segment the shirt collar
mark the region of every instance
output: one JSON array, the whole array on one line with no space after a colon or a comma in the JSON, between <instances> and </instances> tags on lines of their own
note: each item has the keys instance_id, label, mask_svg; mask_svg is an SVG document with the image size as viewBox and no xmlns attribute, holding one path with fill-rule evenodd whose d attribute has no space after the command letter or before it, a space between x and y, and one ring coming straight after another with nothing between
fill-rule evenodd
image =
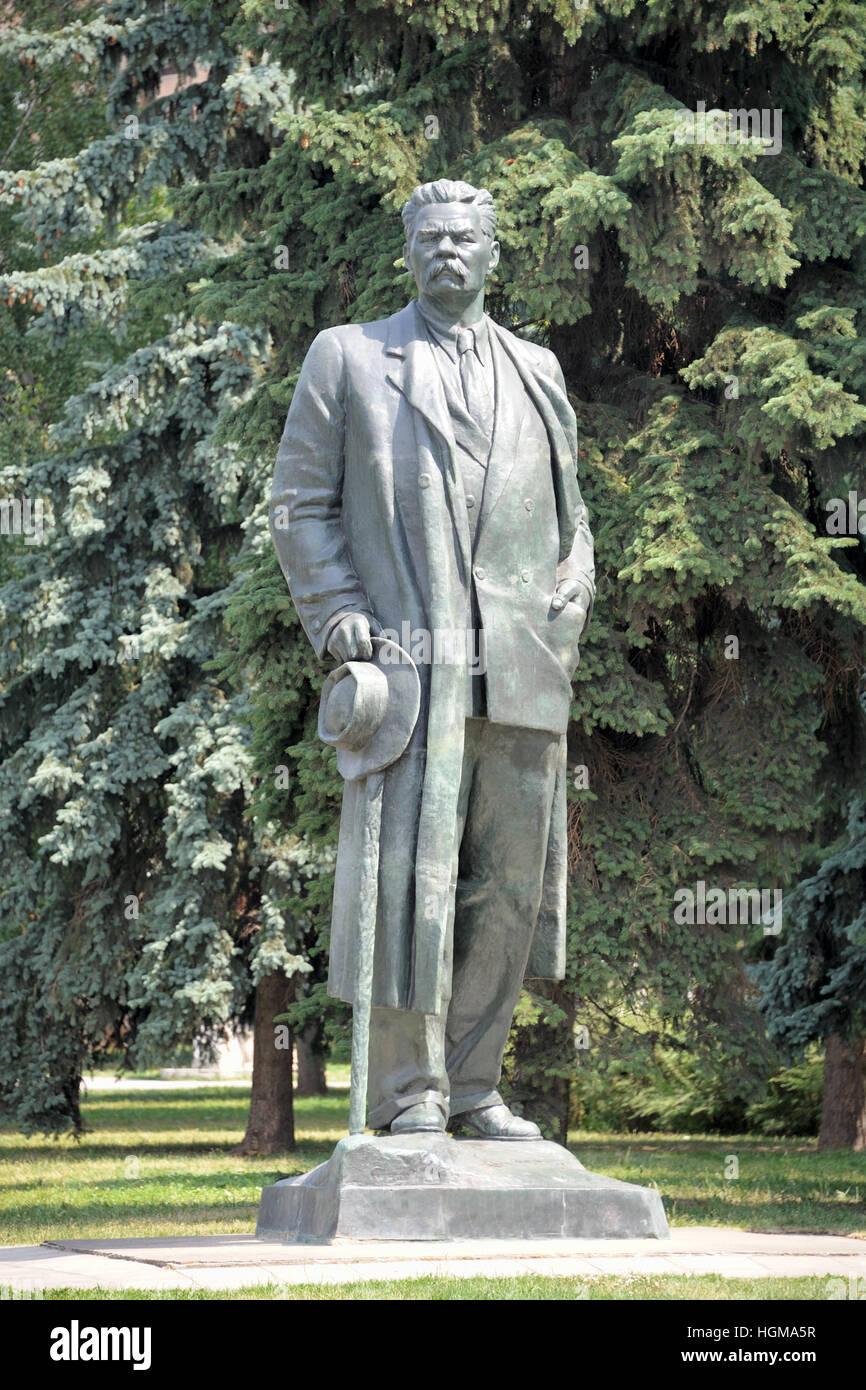
<instances>
[{"instance_id":1,"label":"shirt collar","mask_svg":"<svg viewBox=\"0 0 866 1390\"><path fill-rule=\"evenodd\" d=\"M459 360L456 345L457 326L449 323L417 301L419 311L431 337L438 343L455 364ZM486 315L476 323L470 326L475 334L475 348L482 365L486 367L489 339Z\"/></svg>"}]
</instances>

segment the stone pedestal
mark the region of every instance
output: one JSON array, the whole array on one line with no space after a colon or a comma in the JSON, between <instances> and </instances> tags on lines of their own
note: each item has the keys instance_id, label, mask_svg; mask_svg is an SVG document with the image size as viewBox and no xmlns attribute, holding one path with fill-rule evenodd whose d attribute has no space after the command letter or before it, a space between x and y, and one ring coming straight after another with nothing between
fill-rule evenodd
<instances>
[{"instance_id":1,"label":"stone pedestal","mask_svg":"<svg viewBox=\"0 0 866 1390\"><path fill-rule=\"evenodd\" d=\"M417 1134L409 1136L356 1135L338 1142L330 1160L308 1173L263 1188L256 1234L260 1238L288 1241L375 1240L428 1240L582 1238L667 1238L668 1229L660 1195L654 1190L591 1173L563 1147L548 1141L519 1142L457 1139L446 1136Z\"/></svg>"}]
</instances>

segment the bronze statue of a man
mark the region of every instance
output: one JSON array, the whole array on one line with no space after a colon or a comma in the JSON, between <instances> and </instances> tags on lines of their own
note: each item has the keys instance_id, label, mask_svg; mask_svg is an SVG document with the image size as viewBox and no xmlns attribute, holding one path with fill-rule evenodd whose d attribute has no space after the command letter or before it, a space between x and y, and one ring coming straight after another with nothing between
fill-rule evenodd
<instances>
[{"instance_id":1,"label":"bronze statue of a man","mask_svg":"<svg viewBox=\"0 0 866 1390\"><path fill-rule=\"evenodd\" d=\"M389 319L328 329L317 335L305 359L282 436L272 496L271 533L301 621L318 655L343 663L375 661L382 632L412 643L420 684L420 711L404 751L382 772L369 1073L370 1126L397 1134L458 1128L480 1139L537 1139L538 1127L507 1109L497 1089L508 1031L524 977L562 979L565 955L566 825L566 731L579 644L595 595L592 539L577 480L576 424L557 360L549 350L516 337L484 315L484 281L500 259L491 194L462 182L441 180L417 187L403 210L406 261L415 279L419 297ZM345 784L332 919L329 992L351 1002L357 964L360 867L366 852L363 779Z\"/></svg>"}]
</instances>

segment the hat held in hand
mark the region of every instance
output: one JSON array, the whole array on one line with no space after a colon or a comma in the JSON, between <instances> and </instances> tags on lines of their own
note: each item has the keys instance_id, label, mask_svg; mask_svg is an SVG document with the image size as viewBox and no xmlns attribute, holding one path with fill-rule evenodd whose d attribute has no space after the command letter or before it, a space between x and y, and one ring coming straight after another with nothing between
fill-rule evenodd
<instances>
[{"instance_id":1,"label":"hat held in hand","mask_svg":"<svg viewBox=\"0 0 866 1390\"><path fill-rule=\"evenodd\" d=\"M380 636L372 636L373 657L366 661L348 661L329 674L323 685L318 718L318 736L326 743L337 748L337 767L345 780L357 780L388 767L400 757L407 747L417 720L420 706L420 679L412 659L397 643Z\"/></svg>"}]
</instances>

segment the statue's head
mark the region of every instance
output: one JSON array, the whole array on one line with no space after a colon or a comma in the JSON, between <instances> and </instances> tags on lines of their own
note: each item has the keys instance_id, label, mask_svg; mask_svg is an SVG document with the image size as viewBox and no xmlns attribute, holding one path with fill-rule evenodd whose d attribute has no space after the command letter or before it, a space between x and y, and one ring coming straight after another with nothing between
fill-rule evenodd
<instances>
[{"instance_id":1,"label":"statue's head","mask_svg":"<svg viewBox=\"0 0 866 1390\"><path fill-rule=\"evenodd\" d=\"M476 296L499 260L499 244L496 240L496 213L491 194L485 189L478 189L464 182L442 179L416 187L402 212L406 236L403 258L413 274L419 292L448 305L458 304Z\"/></svg>"}]
</instances>

